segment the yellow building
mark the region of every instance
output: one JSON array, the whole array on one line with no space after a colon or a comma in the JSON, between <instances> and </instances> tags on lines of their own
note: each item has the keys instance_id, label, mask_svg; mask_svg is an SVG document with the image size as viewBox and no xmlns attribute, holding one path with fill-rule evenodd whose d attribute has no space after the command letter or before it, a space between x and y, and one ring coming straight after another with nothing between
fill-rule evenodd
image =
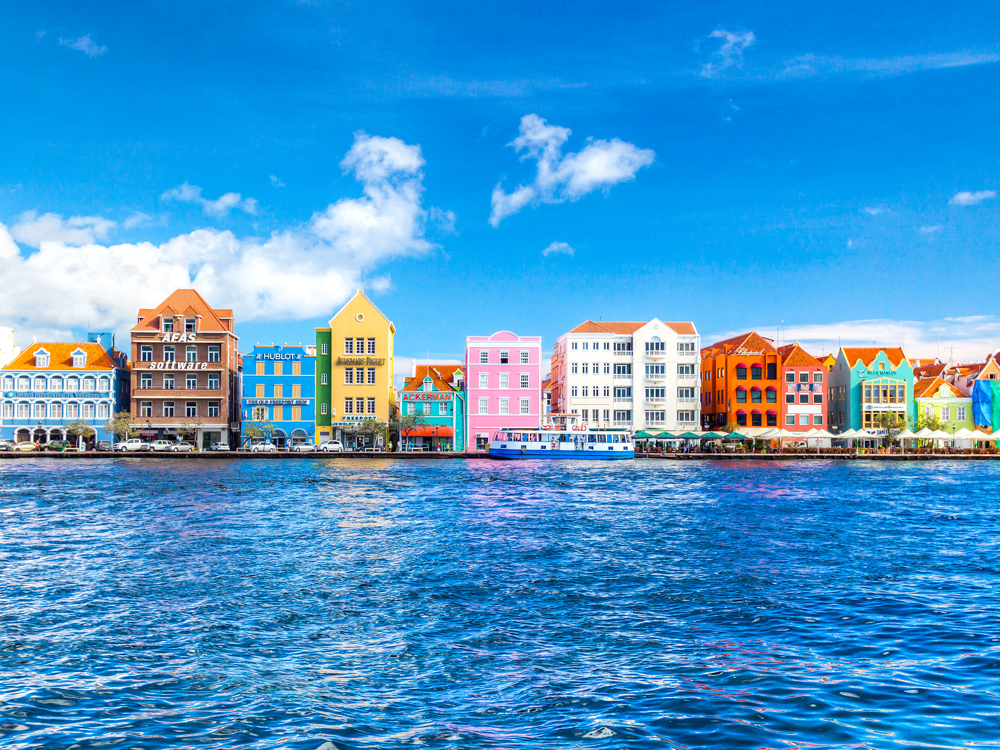
<instances>
[{"instance_id":1,"label":"yellow building","mask_svg":"<svg viewBox=\"0 0 1000 750\"><path fill-rule=\"evenodd\" d=\"M330 321L328 328L316 328L316 441L338 439L344 442L345 449L368 447L379 442L382 437L362 433L358 427L367 420L386 423L394 416L396 408L394 390L394 324L359 290Z\"/></svg>"}]
</instances>

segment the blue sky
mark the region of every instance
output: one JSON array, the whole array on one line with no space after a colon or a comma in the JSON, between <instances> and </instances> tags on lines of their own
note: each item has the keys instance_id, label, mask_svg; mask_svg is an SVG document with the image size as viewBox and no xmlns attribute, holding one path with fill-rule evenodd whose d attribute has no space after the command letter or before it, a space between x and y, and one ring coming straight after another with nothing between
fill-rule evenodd
<instances>
[{"instance_id":1,"label":"blue sky","mask_svg":"<svg viewBox=\"0 0 1000 750\"><path fill-rule=\"evenodd\" d=\"M548 348L559 334L587 318L693 320L705 338L753 328L829 350L836 342L906 344L912 355L957 354L975 358L1000 345L1000 322L995 318L998 230L1000 7L987 4L747 3L501 3L321 3L7 3L0 45L2 98L7 104L0 131L0 324L15 326L20 339L74 336L89 325L126 330L137 306L154 304L172 287L195 282L214 305L236 307L243 349L258 341L306 341L360 284L396 323L399 355L459 358L467 335L506 329L543 336ZM524 205L496 211L521 186Z\"/></svg>"}]
</instances>

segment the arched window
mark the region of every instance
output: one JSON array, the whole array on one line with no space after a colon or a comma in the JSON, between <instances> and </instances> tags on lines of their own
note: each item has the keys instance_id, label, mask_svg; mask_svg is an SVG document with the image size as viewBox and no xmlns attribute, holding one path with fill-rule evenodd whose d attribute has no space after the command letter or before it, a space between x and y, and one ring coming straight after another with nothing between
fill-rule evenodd
<instances>
[{"instance_id":1,"label":"arched window","mask_svg":"<svg viewBox=\"0 0 1000 750\"><path fill-rule=\"evenodd\" d=\"M762 380L762 368L760 364L753 364L751 367L751 380Z\"/></svg>"},{"instance_id":2,"label":"arched window","mask_svg":"<svg viewBox=\"0 0 1000 750\"><path fill-rule=\"evenodd\" d=\"M67 390L72 391L79 391L79 379L76 377L71 377L67 379Z\"/></svg>"},{"instance_id":3,"label":"arched window","mask_svg":"<svg viewBox=\"0 0 1000 750\"><path fill-rule=\"evenodd\" d=\"M747 368L745 364L741 363L736 365L736 376L737 380L747 380Z\"/></svg>"},{"instance_id":4,"label":"arched window","mask_svg":"<svg viewBox=\"0 0 1000 750\"><path fill-rule=\"evenodd\" d=\"M747 403L747 391L745 387L739 386L736 390L736 399L737 403Z\"/></svg>"},{"instance_id":5,"label":"arched window","mask_svg":"<svg viewBox=\"0 0 1000 750\"><path fill-rule=\"evenodd\" d=\"M26 376L18 376L18 390L23 391L28 391L30 387L30 379Z\"/></svg>"},{"instance_id":6,"label":"arched window","mask_svg":"<svg viewBox=\"0 0 1000 750\"><path fill-rule=\"evenodd\" d=\"M101 392L110 392L110 378L102 377L99 381L99 385L98 390Z\"/></svg>"},{"instance_id":7,"label":"arched window","mask_svg":"<svg viewBox=\"0 0 1000 750\"><path fill-rule=\"evenodd\" d=\"M754 386L751 390L751 399L752 403L762 403L762 392L760 387Z\"/></svg>"},{"instance_id":8,"label":"arched window","mask_svg":"<svg viewBox=\"0 0 1000 750\"><path fill-rule=\"evenodd\" d=\"M83 381L83 391L95 391L95 382L94 378L87 377Z\"/></svg>"},{"instance_id":9,"label":"arched window","mask_svg":"<svg viewBox=\"0 0 1000 750\"><path fill-rule=\"evenodd\" d=\"M56 391L61 391L63 388L63 379L57 376L52 378L50 384L51 390Z\"/></svg>"},{"instance_id":10,"label":"arched window","mask_svg":"<svg viewBox=\"0 0 1000 750\"><path fill-rule=\"evenodd\" d=\"M18 419L25 419L30 418L30 404L23 402L18 404Z\"/></svg>"},{"instance_id":11,"label":"arched window","mask_svg":"<svg viewBox=\"0 0 1000 750\"><path fill-rule=\"evenodd\" d=\"M34 379L33 389L36 391L42 391L47 390L46 385L46 379L41 376L36 376Z\"/></svg>"},{"instance_id":12,"label":"arched window","mask_svg":"<svg viewBox=\"0 0 1000 750\"><path fill-rule=\"evenodd\" d=\"M41 419L45 417L45 403L35 403L33 409L33 418Z\"/></svg>"},{"instance_id":13,"label":"arched window","mask_svg":"<svg viewBox=\"0 0 1000 750\"><path fill-rule=\"evenodd\" d=\"M665 351L665 345L659 337L654 336L650 340L646 342L645 346L647 353L661 353Z\"/></svg>"},{"instance_id":14,"label":"arched window","mask_svg":"<svg viewBox=\"0 0 1000 750\"><path fill-rule=\"evenodd\" d=\"M769 386L766 390L766 403L777 403L777 390L773 387Z\"/></svg>"},{"instance_id":15,"label":"arched window","mask_svg":"<svg viewBox=\"0 0 1000 750\"><path fill-rule=\"evenodd\" d=\"M50 405L50 414L52 419L63 419L63 411L64 411L62 403L57 402Z\"/></svg>"},{"instance_id":16,"label":"arched window","mask_svg":"<svg viewBox=\"0 0 1000 750\"><path fill-rule=\"evenodd\" d=\"M13 390L14 384L14 378L11 376L5 376L3 379L3 384L2 386L4 390Z\"/></svg>"}]
</instances>

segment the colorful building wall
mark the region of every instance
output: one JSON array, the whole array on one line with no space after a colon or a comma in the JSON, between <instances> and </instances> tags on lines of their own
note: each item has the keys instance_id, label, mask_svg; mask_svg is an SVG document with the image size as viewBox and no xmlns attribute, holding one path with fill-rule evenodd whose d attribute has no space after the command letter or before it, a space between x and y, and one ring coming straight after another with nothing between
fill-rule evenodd
<instances>
[{"instance_id":1,"label":"colorful building wall","mask_svg":"<svg viewBox=\"0 0 1000 750\"><path fill-rule=\"evenodd\" d=\"M465 450L466 394L464 390L464 374L461 365L447 364L437 365L414 365L413 375L407 378L399 395L399 407L402 416L420 416L423 424L400 435L403 450L440 450L444 451Z\"/></svg>"},{"instance_id":2,"label":"colorful building wall","mask_svg":"<svg viewBox=\"0 0 1000 750\"><path fill-rule=\"evenodd\" d=\"M917 381L914 386L917 420L932 418L942 423L942 430L950 434L964 428L973 431L975 427L971 396L964 394L955 386L946 382L939 377Z\"/></svg>"},{"instance_id":3,"label":"colorful building wall","mask_svg":"<svg viewBox=\"0 0 1000 750\"><path fill-rule=\"evenodd\" d=\"M243 355L242 409L241 444L246 444L256 430L266 428L266 438L280 447L313 441L315 437L315 417L316 365L315 348L311 346L293 345L256 344L250 352Z\"/></svg>"},{"instance_id":4,"label":"colorful building wall","mask_svg":"<svg viewBox=\"0 0 1000 750\"><path fill-rule=\"evenodd\" d=\"M465 365L468 413L466 432L466 451L485 450L494 431L503 428L538 428L542 415L541 392L541 337L533 336L521 337L509 331L501 331L489 336L471 336L466 339Z\"/></svg>"},{"instance_id":5,"label":"colorful building wall","mask_svg":"<svg viewBox=\"0 0 1000 750\"><path fill-rule=\"evenodd\" d=\"M702 423L705 429L721 429L730 423L751 430L781 427L784 401L778 397L783 381L781 356L770 340L753 331L702 348L701 377Z\"/></svg>"},{"instance_id":6,"label":"colorful building wall","mask_svg":"<svg viewBox=\"0 0 1000 750\"><path fill-rule=\"evenodd\" d=\"M781 397L783 416L782 427L789 432L807 432L813 429L826 429L826 378L828 369L823 362L809 354L797 342L778 349L782 359L782 374Z\"/></svg>"},{"instance_id":7,"label":"colorful building wall","mask_svg":"<svg viewBox=\"0 0 1000 750\"><path fill-rule=\"evenodd\" d=\"M887 412L898 413L910 426L916 418L916 404L913 397L913 371L902 348L861 347L857 348L841 347L836 363L828 375L829 387L827 397L829 430L835 434L850 430L866 429L877 435L883 432L877 425L877 415Z\"/></svg>"}]
</instances>

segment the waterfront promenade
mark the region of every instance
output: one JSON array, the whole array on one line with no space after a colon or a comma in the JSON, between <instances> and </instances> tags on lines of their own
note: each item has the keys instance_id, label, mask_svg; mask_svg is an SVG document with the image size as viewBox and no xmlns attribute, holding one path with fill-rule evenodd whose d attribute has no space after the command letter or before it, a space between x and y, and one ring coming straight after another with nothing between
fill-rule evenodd
<instances>
[{"instance_id":1,"label":"waterfront promenade","mask_svg":"<svg viewBox=\"0 0 1000 750\"><path fill-rule=\"evenodd\" d=\"M64 452L0 452L0 460L51 458L70 460L79 459L145 459L152 458L182 461L206 461L239 459L276 461L345 458L349 459L438 461L443 460L492 460L484 452L383 452L295 453L289 452L255 453L240 451L195 452L189 453L68 451ZM824 453L802 452L754 453L687 453L657 452L653 453L636 453L635 458L672 461L799 461L822 460L848 461L863 460L888 461L1000 461L1000 453L864 453L842 452ZM561 461L548 461L558 465Z\"/></svg>"}]
</instances>

